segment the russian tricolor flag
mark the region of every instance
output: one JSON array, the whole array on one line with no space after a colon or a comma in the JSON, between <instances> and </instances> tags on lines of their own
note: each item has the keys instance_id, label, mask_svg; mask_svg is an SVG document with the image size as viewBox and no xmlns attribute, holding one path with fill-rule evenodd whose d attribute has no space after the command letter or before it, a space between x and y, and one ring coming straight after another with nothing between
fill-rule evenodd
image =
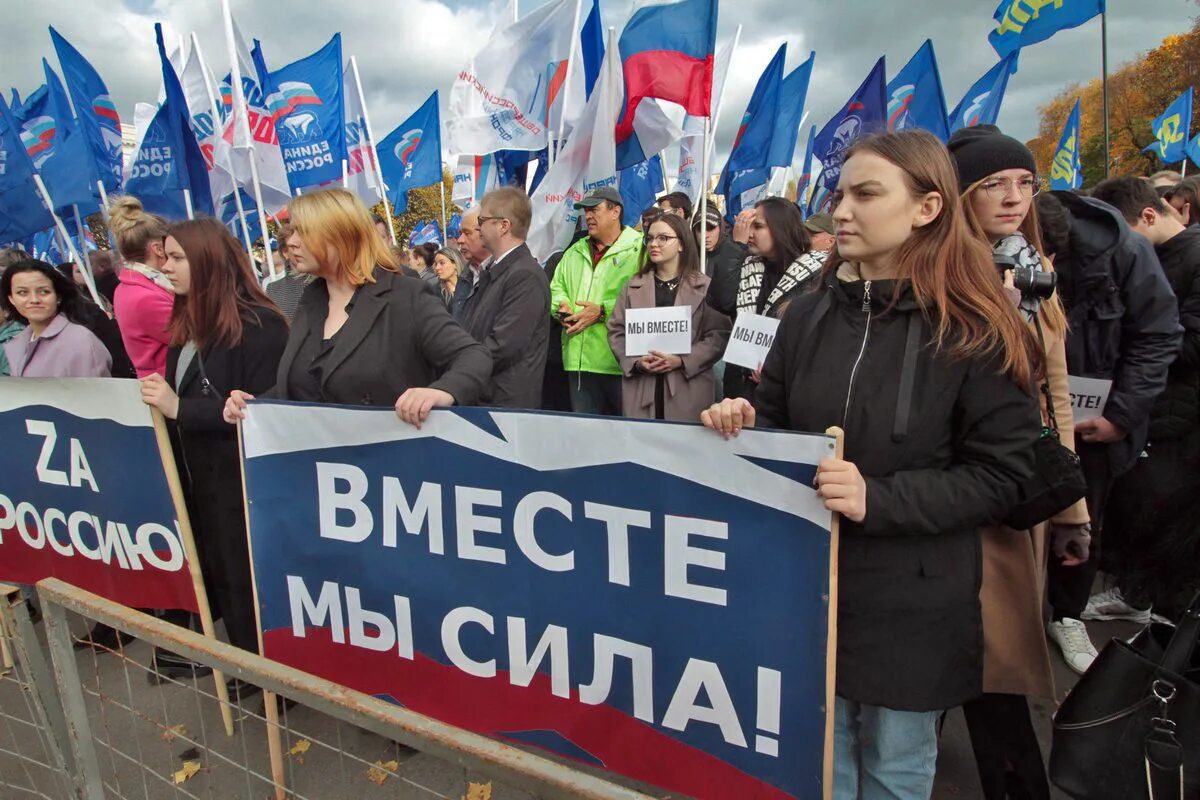
<instances>
[{"instance_id":1,"label":"russian tricolor flag","mask_svg":"<svg viewBox=\"0 0 1200 800\"><path fill-rule=\"evenodd\" d=\"M711 116L714 53L717 19L717 0L648 0L633 12L618 41L618 49L622 60L626 99L616 130L619 168L625 166L622 151L637 149L628 146L635 137L634 126L635 112L643 99L652 98L676 103L684 107L687 114L698 117Z\"/></svg>"}]
</instances>

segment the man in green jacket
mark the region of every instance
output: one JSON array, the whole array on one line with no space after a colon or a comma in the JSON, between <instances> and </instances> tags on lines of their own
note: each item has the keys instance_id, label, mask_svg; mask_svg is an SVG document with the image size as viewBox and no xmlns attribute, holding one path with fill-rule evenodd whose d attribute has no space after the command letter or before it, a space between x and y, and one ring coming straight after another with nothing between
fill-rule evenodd
<instances>
[{"instance_id":1,"label":"man in green jacket","mask_svg":"<svg viewBox=\"0 0 1200 800\"><path fill-rule=\"evenodd\" d=\"M615 416L621 413L621 370L609 344L606 323L625 284L638 270L642 252L642 236L632 228L622 226L622 200L616 187L606 186L590 191L575 207L583 210L589 235L566 250L555 272L551 285L551 313L563 326L563 362L570 384L572 408L575 412Z\"/></svg>"}]
</instances>

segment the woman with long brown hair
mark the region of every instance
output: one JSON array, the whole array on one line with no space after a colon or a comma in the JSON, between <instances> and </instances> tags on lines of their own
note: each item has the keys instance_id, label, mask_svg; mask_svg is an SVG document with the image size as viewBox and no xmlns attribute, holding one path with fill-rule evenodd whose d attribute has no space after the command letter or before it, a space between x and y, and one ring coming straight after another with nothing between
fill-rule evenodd
<instances>
[{"instance_id":1,"label":"woman with long brown hair","mask_svg":"<svg viewBox=\"0 0 1200 800\"><path fill-rule=\"evenodd\" d=\"M177 294L168 330L167 375L153 374L142 381L142 400L159 409L169 421L177 463L181 463L186 500L214 617L223 617L231 644L257 653L257 639L235 428L223 420L224 399L235 386L262 392L274 384L276 370L287 340L289 326L278 308L260 287L244 249L220 222L209 217L171 225L164 240L165 262L161 268Z\"/></svg>"},{"instance_id":2,"label":"woman with long brown hair","mask_svg":"<svg viewBox=\"0 0 1200 800\"><path fill-rule=\"evenodd\" d=\"M1026 698L1031 696L1054 700L1054 686L1042 614L1048 557L1067 567L1087 561L1090 529L1087 505L1082 499L1043 524L1019 532L997 524L982 532L983 560L981 599L984 638L983 696L963 705L985 799L1003 800L1011 794L1033 798L1049 798L1049 784ZM991 266L991 277L1005 284L1031 330L1038 332L1052 408L1040 397L1044 424L1056 423L1061 444L1074 450L1074 430L1066 360L1067 319L1057 293L1034 292L1031 279L1051 288L1052 266L1042 255L1041 234L1033 199L1041 187L1033 155L1025 145L988 124L957 131L948 144L959 174L960 203L971 230L991 247L999 264ZM1073 670L1083 672L1097 654L1081 621L1061 618L1050 622L1049 630ZM1014 267L1022 273L1022 291L1014 283Z\"/></svg>"},{"instance_id":3,"label":"woman with long brown hair","mask_svg":"<svg viewBox=\"0 0 1200 800\"><path fill-rule=\"evenodd\" d=\"M1032 449L1039 430L1036 404L1029 390L1042 367L1035 341L990 270L991 252L969 229L957 200L958 186L953 164L941 143L927 132L908 131L863 139L849 150L834 199L838 244L825 266L822 289L791 301L765 364L753 407L743 399L728 399L703 413L702 422L729 437L754 424L805 431L822 431L835 424L845 431L844 457L821 462L815 482L828 510L841 514L834 759L834 797L929 798L936 765L938 716L982 693L983 644L980 629L980 527L1007 515L1032 467Z\"/></svg>"}]
</instances>

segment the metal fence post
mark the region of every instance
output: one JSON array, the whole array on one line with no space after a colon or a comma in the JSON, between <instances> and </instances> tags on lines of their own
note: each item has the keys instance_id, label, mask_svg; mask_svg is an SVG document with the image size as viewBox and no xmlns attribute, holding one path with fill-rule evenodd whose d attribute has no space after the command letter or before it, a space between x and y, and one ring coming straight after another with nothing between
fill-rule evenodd
<instances>
[{"instance_id":1,"label":"metal fence post","mask_svg":"<svg viewBox=\"0 0 1200 800\"><path fill-rule=\"evenodd\" d=\"M38 717L38 722L46 733L45 738L47 753L59 775L65 777L74 775L73 760L63 746L66 740L66 723L55 691L51 670L39 645L37 636L32 623L24 608L16 614L16 604L8 596L0 602L0 615L3 619L4 627L11 636L11 646L17 662L25 671L34 690L32 705Z\"/></svg>"},{"instance_id":2,"label":"metal fence post","mask_svg":"<svg viewBox=\"0 0 1200 800\"><path fill-rule=\"evenodd\" d=\"M79 794L85 800L105 800L104 789L86 706L65 610L57 603L43 599L42 610L46 625L49 646L54 667L54 676L60 693L65 720L64 725L76 768L72 771Z\"/></svg>"}]
</instances>

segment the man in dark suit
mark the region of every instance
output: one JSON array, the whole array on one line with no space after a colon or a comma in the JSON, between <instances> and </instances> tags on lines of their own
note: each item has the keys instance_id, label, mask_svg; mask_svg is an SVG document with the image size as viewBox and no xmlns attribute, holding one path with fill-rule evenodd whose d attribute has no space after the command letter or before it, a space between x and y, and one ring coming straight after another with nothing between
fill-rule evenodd
<instances>
[{"instance_id":1,"label":"man in dark suit","mask_svg":"<svg viewBox=\"0 0 1200 800\"><path fill-rule=\"evenodd\" d=\"M478 223L482 242L493 255L483 266L466 305L464 326L475 339L486 346L493 358L493 372L480 404L501 407L537 409L541 407L541 394L547 354L549 319L546 313L550 300L549 283L546 275L525 244L532 213L529 198L520 189L504 187L488 193L481 202Z\"/></svg>"}]
</instances>

